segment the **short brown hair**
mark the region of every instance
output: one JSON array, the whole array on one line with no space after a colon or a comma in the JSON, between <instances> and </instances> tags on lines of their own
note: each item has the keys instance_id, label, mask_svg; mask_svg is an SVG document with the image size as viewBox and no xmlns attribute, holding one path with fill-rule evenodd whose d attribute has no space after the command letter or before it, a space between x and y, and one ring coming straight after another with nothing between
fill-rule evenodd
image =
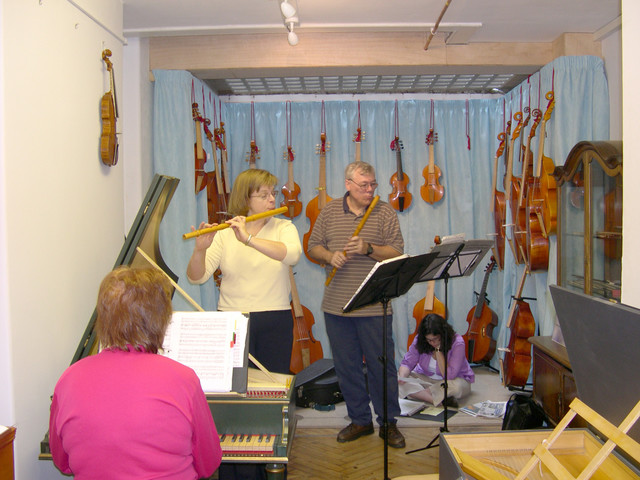
<instances>
[{"instance_id":1,"label":"short brown hair","mask_svg":"<svg viewBox=\"0 0 640 480\"><path fill-rule=\"evenodd\" d=\"M115 348L127 351L129 344L138 350L142 349L155 354L162 347L166 329L170 323L173 310L171 302L172 285L162 272L152 268L133 268L121 265L105 276L101 283L98 295L96 329L98 338L103 348Z\"/></svg>"},{"instance_id":2,"label":"short brown hair","mask_svg":"<svg viewBox=\"0 0 640 480\"><path fill-rule=\"evenodd\" d=\"M242 172L236 177L229 200L229 213L233 215L241 215L246 216L249 210L249 197L263 186L274 187L278 181L277 177L265 170L259 169L249 169Z\"/></svg>"}]
</instances>

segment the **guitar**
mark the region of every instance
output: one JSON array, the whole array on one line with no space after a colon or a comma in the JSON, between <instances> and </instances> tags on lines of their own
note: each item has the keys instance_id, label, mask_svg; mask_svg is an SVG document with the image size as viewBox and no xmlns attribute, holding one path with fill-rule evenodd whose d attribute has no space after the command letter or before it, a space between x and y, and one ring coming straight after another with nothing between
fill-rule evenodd
<instances>
[{"instance_id":1,"label":"guitar","mask_svg":"<svg viewBox=\"0 0 640 480\"><path fill-rule=\"evenodd\" d=\"M492 257L491 262L487 265L483 282L476 306L469 311L467 317L467 321L469 325L467 332L463 336L465 341L468 363L488 363L492 358L495 352L496 346L496 342L492 337L493 330L498 324L498 318L496 312L489 308L486 298L486 289L490 275L496 265L496 258Z\"/></svg>"},{"instance_id":2,"label":"guitar","mask_svg":"<svg viewBox=\"0 0 640 480\"><path fill-rule=\"evenodd\" d=\"M397 171L391 176L390 183L393 188L392 192L389 196L389 203L392 207L400 212L402 212L411 205L412 195L407 190L407 186L410 182L409 177L403 172L401 151L403 147L399 137L396 136L390 145L391 150L395 151Z\"/></svg>"},{"instance_id":3,"label":"guitar","mask_svg":"<svg viewBox=\"0 0 640 480\"><path fill-rule=\"evenodd\" d=\"M292 267L289 267L289 274L291 289L291 295L292 299L291 303L293 320L294 325L293 332L293 341L290 368L291 372L296 374L316 361L324 357L321 343L314 338L312 332L312 328L315 322L313 315L309 309L301 305Z\"/></svg>"},{"instance_id":4,"label":"guitar","mask_svg":"<svg viewBox=\"0 0 640 480\"><path fill-rule=\"evenodd\" d=\"M109 58L113 54L109 49L105 49L102 53L102 58L106 65L109 73L110 86L110 90L104 94L101 100L101 108L102 132L100 142L100 153L103 164L110 166L116 166L118 159L118 152L119 146L116 131L116 125L118 114L113 65Z\"/></svg>"},{"instance_id":5,"label":"guitar","mask_svg":"<svg viewBox=\"0 0 640 480\"><path fill-rule=\"evenodd\" d=\"M442 200L444 193L444 187L439 182L441 175L441 169L435 164L434 155L434 142L437 141L437 134L435 134L431 128L426 138L426 142L428 146L429 156L429 165L423 169L423 176L425 179L425 184L420 189L421 196L425 202L432 204Z\"/></svg>"},{"instance_id":6,"label":"guitar","mask_svg":"<svg viewBox=\"0 0 640 480\"><path fill-rule=\"evenodd\" d=\"M508 386L524 387L529 377L531 366L531 345L527 339L535 334L535 321L530 309L529 304L522 299L522 292L524 287L524 283L529 272L524 269L518 288L516 295L515 294L509 315L507 326L510 331L510 338L508 347L505 351L504 359L501 362L503 385Z\"/></svg>"}]
</instances>

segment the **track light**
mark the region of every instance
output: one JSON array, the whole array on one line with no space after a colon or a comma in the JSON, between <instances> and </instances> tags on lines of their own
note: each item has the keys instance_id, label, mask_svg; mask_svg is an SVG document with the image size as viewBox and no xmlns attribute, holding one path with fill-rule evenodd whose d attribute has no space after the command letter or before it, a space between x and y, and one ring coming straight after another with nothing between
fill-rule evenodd
<instances>
[{"instance_id":1,"label":"track light","mask_svg":"<svg viewBox=\"0 0 640 480\"><path fill-rule=\"evenodd\" d=\"M289 0L283 0L280 6L280 7L282 14L287 20L292 17L296 15L296 8L287 1Z\"/></svg>"},{"instance_id":2,"label":"track light","mask_svg":"<svg viewBox=\"0 0 640 480\"><path fill-rule=\"evenodd\" d=\"M294 31L294 25L297 21L297 17L294 17L289 19L286 24L288 32L288 42L291 46L295 46L299 43L299 39L297 35Z\"/></svg>"}]
</instances>

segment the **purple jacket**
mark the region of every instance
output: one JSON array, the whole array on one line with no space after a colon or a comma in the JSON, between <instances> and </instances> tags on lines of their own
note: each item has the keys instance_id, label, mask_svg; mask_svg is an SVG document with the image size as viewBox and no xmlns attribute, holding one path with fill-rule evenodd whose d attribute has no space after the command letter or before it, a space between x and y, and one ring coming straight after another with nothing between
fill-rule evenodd
<instances>
[{"instance_id":1,"label":"purple jacket","mask_svg":"<svg viewBox=\"0 0 640 480\"><path fill-rule=\"evenodd\" d=\"M447 358L447 379L452 380L455 378L460 377L466 380L470 383L474 382L475 376L466 358L466 352L464 338L460 335L456 333L451 349L448 353ZM435 374L445 377L437 365L435 372L428 368L432 354L419 354L417 347L418 336L416 336L400 364L407 367L411 371L431 377Z\"/></svg>"}]
</instances>

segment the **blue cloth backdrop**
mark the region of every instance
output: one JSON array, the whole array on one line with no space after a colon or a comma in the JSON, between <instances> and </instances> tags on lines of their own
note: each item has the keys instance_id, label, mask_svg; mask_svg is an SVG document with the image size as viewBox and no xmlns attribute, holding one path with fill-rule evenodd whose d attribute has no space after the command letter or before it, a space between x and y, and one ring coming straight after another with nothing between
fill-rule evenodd
<instances>
[{"instance_id":1,"label":"blue cloth backdrop","mask_svg":"<svg viewBox=\"0 0 640 480\"><path fill-rule=\"evenodd\" d=\"M492 239L494 234L492 176L499 135L505 128L506 118L525 107L547 109L546 92L555 90L555 107L546 126L545 155L561 166L573 145L581 140L606 140L609 136L609 96L603 60L596 57L559 57L503 97L483 98L461 95L459 101L427 96L422 100L398 99L398 133L403 143L402 157L404 171L410 179L411 206L399 215L407 253L414 255L431 251L435 237L463 233L466 239ZM193 249L193 240L183 240L181 235L207 217L206 192L194 194L194 152L195 132L191 106L194 94L202 113L213 120L219 99L201 81L184 71L154 71L153 172L176 177L181 180L160 227L160 250L169 267L180 276L179 285L205 309L216 309L217 290L211 281L202 287L188 284L185 269ZM333 100L329 94L314 101L291 101L292 145L295 151L294 178L300 187L303 206L317 194L319 165L316 151L322 129L321 109L324 98L326 138L330 145L326 158L328 195L334 199L344 195L344 167L355 158L354 136L358 120L358 100ZM392 189L389 179L396 170L396 156L389 146L396 133L395 99L363 95L359 105L363 132L362 159L375 166L381 200L387 201ZM287 180L287 163L283 157L287 144L286 102L262 100L254 103L255 140L261 152L256 166L272 171L283 185ZM511 302L524 267L516 264L508 246L504 270L493 270L487 288L491 308L498 314L499 324L494 333L498 349L508 346L510 333L506 326ZM231 179L249 166L246 160L251 138L251 102L238 103L222 102L221 113L226 130ZM547 285L556 283L556 237L551 236L549 270L531 273L525 282L524 295L536 299L529 301L540 335L551 335L556 319ZM325 358L331 354L320 307L325 276L322 269L303 256L294 270L301 301L315 315L314 337L322 342ZM457 333L464 334L468 330L467 314L476 304L475 292L480 290L490 258L488 254L472 276L448 281L448 316ZM415 304L425 295L426 283L417 283L408 293L392 301L396 364L407 350L407 337L417 327L412 312ZM429 161L426 137L431 127L437 135L434 160L441 170L445 197L435 205L428 204L420 197L420 188L425 182L423 172ZM302 237L310 228L304 210L293 220ZM178 293L173 302L177 310L193 309ZM505 164L501 158L498 164L498 189L502 186ZM438 281L435 295L444 302L444 283ZM534 159L540 142L537 135L531 142ZM502 352L498 350L490 363L497 368ZM205 137L206 154L211 158L211 146ZM532 121L522 135L525 146ZM514 164L514 175L520 175L521 164ZM209 160L204 169L214 168Z\"/></svg>"}]
</instances>

